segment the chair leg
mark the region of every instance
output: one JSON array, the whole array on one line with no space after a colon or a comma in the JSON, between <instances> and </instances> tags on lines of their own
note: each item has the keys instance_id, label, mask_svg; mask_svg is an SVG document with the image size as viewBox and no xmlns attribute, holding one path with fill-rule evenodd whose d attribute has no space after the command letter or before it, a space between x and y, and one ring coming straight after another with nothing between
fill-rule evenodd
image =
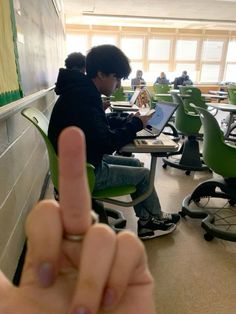
<instances>
[{"instance_id":1,"label":"chair leg","mask_svg":"<svg viewBox=\"0 0 236 314\"><path fill-rule=\"evenodd\" d=\"M182 210L180 213L182 217L188 216L194 218L203 219L201 225L206 232L204 235L205 240L210 241L215 237L222 238L220 239L236 242L235 220L236 214L235 208L236 200L236 178L213 178L199 184L195 189L192 194L185 197L182 203ZM209 198L216 198L221 199L228 200L229 206L216 209L215 206L202 207L200 201ZM194 202L196 206L192 206Z\"/></svg>"},{"instance_id":2,"label":"chair leg","mask_svg":"<svg viewBox=\"0 0 236 314\"><path fill-rule=\"evenodd\" d=\"M106 211L104 209L103 203L99 201L93 199L92 202L92 207L93 209L99 217L99 222L104 223L108 225L109 224L108 219L108 217Z\"/></svg>"},{"instance_id":3,"label":"chair leg","mask_svg":"<svg viewBox=\"0 0 236 314\"><path fill-rule=\"evenodd\" d=\"M177 130L174 125L170 124L172 123L167 123L167 125L166 126L163 132L166 136L167 135L174 137L171 139L176 142L178 142L180 140L180 136ZM166 130L165 129L167 129L170 128L171 130L171 132L169 132Z\"/></svg>"},{"instance_id":4,"label":"chair leg","mask_svg":"<svg viewBox=\"0 0 236 314\"><path fill-rule=\"evenodd\" d=\"M110 225L115 231L120 231L117 229L121 228L124 228L126 225L126 220L122 212L121 212L117 210L104 208L104 206L102 202L93 199L92 202L92 206L94 210L99 216L99 221L106 224Z\"/></svg>"}]
</instances>

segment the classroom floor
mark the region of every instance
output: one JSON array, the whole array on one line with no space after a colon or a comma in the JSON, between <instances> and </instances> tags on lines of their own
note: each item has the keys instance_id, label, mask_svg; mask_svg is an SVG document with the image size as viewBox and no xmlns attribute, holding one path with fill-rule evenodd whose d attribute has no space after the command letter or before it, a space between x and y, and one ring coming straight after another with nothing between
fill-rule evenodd
<instances>
[{"instance_id":1,"label":"classroom floor","mask_svg":"<svg viewBox=\"0 0 236 314\"><path fill-rule=\"evenodd\" d=\"M181 217L181 221L176 230L171 234L143 242L147 252L150 268L155 281L155 295L156 313L161 314L232 314L236 313L236 243L225 241L215 238L211 242L207 242L203 237L205 232L201 227L201 220ZM162 161L160 157L157 166L155 184L162 206L163 211L172 212L177 212L181 210L181 204L184 197L192 192L198 183L212 177L212 174L208 172L193 172L187 177L183 171L169 167L162 169ZM127 228L136 232L136 219L132 208L123 209L124 214L127 219ZM145 163L148 168L150 162L150 158L148 154L141 154L137 156ZM47 197L51 195L51 188L50 186Z\"/></svg>"}]
</instances>

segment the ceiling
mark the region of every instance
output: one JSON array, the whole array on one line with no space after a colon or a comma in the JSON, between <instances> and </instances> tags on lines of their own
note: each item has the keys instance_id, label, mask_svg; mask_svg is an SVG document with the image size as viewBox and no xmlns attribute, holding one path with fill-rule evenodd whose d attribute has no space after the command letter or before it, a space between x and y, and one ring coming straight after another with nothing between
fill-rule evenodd
<instances>
[{"instance_id":1,"label":"ceiling","mask_svg":"<svg viewBox=\"0 0 236 314\"><path fill-rule=\"evenodd\" d=\"M149 0L63 0L66 24L83 24L106 25L137 26L171 28L206 29L225 30L236 30L236 0Z\"/></svg>"}]
</instances>

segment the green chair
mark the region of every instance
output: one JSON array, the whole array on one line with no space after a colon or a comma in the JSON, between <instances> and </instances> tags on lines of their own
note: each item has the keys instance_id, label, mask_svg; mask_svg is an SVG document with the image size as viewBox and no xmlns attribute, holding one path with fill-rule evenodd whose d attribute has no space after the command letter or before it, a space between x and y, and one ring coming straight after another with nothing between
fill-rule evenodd
<instances>
[{"instance_id":1,"label":"green chair","mask_svg":"<svg viewBox=\"0 0 236 314\"><path fill-rule=\"evenodd\" d=\"M202 222L202 226L207 232L204 236L206 240L211 241L215 236L225 240L236 241L236 210L233 206L236 202L236 147L225 142L224 136L217 121L209 111L203 108L195 107L195 109L199 112L204 131L203 144L203 156L204 162L218 175L222 178L215 177L198 185L191 195L188 195L184 200L182 204L182 216L188 215L193 218L204 218ZM206 198L215 198L228 200L228 204L232 206L228 210L226 215L226 208L215 209L201 207L201 199L203 199L206 204ZM200 205L194 209L192 205Z\"/></svg>"},{"instance_id":2,"label":"green chair","mask_svg":"<svg viewBox=\"0 0 236 314\"><path fill-rule=\"evenodd\" d=\"M229 134L227 138L228 139L234 141L235 141L236 137L235 131L236 129L236 115L232 113L230 114L228 114L228 115L222 122L227 125L229 129L228 134ZM230 85L228 88L228 93L229 103L235 105L236 105L236 85Z\"/></svg>"},{"instance_id":3,"label":"green chair","mask_svg":"<svg viewBox=\"0 0 236 314\"><path fill-rule=\"evenodd\" d=\"M169 92L170 92L170 90L171 86L167 84L154 84L153 86L155 94L155 100L159 101L163 101L172 102L172 98Z\"/></svg>"},{"instance_id":4,"label":"green chair","mask_svg":"<svg viewBox=\"0 0 236 314\"><path fill-rule=\"evenodd\" d=\"M203 171L209 168L205 165L204 165L202 161L200 152L199 147L198 137L200 137L199 131L201 127L201 121L199 116L194 110L188 111L185 106L181 98L176 92L171 93L174 102L178 104L175 117L175 126L178 131L186 137L179 151L174 153L168 153L167 157L163 158L163 168L167 168L167 165L178 169L185 170L186 175L189 175L191 171ZM181 155L180 159L173 158L171 157L177 155Z\"/></svg>"},{"instance_id":5,"label":"green chair","mask_svg":"<svg viewBox=\"0 0 236 314\"><path fill-rule=\"evenodd\" d=\"M183 101L186 109L190 111L194 111L193 107L190 105L192 104L196 106L201 107L207 109L208 106L205 103L205 99L202 97L200 89L196 87L192 86L181 86L180 88L180 92L182 96L183 94ZM184 96L189 96L185 98Z\"/></svg>"},{"instance_id":6,"label":"green chair","mask_svg":"<svg viewBox=\"0 0 236 314\"><path fill-rule=\"evenodd\" d=\"M121 228L125 226L126 222L122 213L116 210L110 209L104 209L102 205L103 202L123 207L130 207L135 205L141 202L147 198L153 191L155 175L156 163L156 158L153 158L153 161L151 162L150 175L149 185L146 192L142 195L130 201L122 201L114 198L117 197L124 196L132 194L136 191L136 187L131 185L127 185L116 187L112 187L100 190L94 190L95 183L95 179L94 168L91 164L87 164L87 169L88 179L91 195L93 202L93 209L99 214L102 219L102 222L108 223L108 218L111 217L113 221L110 224L115 228ZM50 141L47 136L47 133L49 122L46 116L41 112L38 109L30 107L22 110L21 114L31 122L37 129L40 133L46 145L49 159L49 166L52 182L54 186L55 192L55 198L58 199L58 159L55 151Z\"/></svg>"},{"instance_id":7,"label":"green chair","mask_svg":"<svg viewBox=\"0 0 236 314\"><path fill-rule=\"evenodd\" d=\"M30 107L22 110L21 114L31 122L35 126L42 136L47 148L48 155L49 161L49 166L51 178L54 187L55 193L55 198L58 199L58 158L56 153L50 141L47 136L47 133L49 122L46 116L41 112L35 108ZM110 197L114 197L121 196L129 194L134 193L136 190L135 186L124 186L113 188L109 188L97 191L94 191L95 179L94 168L91 164L87 163L87 169L88 181L90 189L92 199L96 200L101 198L105 199ZM103 222L108 222L108 217L106 216L111 216L116 221L112 224L117 228L125 227L126 221L121 213L117 211L109 209L104 212L99 203L94 204L95 208L93 209L100 215Z\"/></svg>"},{"instance_id":8,"label":"green chair","mask_svg":"<svg viewBox=\"0 0 236 314\"><path fill-rule=\"evenodd\" d=\"M236 105L236 85L230 85L228 88L228 93L229 103L232 104Z\"/></svg>"},{"instance_id":9,"label":"green chair","mask_svg":"<svg viewBox=\"0 0 236 314\"><path fill-rule=\"evenodd\" d=\"M124 93L124 90L122 86L120 88L116 89L113 93L111 97L112 99L112 101L126 101L127 99Z\"/></svg>"}]
</instances>

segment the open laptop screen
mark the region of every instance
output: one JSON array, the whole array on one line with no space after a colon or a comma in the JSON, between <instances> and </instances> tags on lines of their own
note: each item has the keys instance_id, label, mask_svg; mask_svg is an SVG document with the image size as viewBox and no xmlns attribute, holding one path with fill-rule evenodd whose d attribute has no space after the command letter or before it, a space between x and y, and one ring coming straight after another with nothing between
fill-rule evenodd
<instances>
[{"instance_id":1,"label":"open laptop screen","mask_svg":"<svg viewBox=\"0 0 236 314\"><path fill-rule=\"evenodd\" d=\"M156 103L155 112L149 120L147 126L148 129L150 125L152 129L154 129L156 134L160 134L173 114L174 112L177 108L177 104L173 103L161 102Z\"/></svg>"}]
</instances>

